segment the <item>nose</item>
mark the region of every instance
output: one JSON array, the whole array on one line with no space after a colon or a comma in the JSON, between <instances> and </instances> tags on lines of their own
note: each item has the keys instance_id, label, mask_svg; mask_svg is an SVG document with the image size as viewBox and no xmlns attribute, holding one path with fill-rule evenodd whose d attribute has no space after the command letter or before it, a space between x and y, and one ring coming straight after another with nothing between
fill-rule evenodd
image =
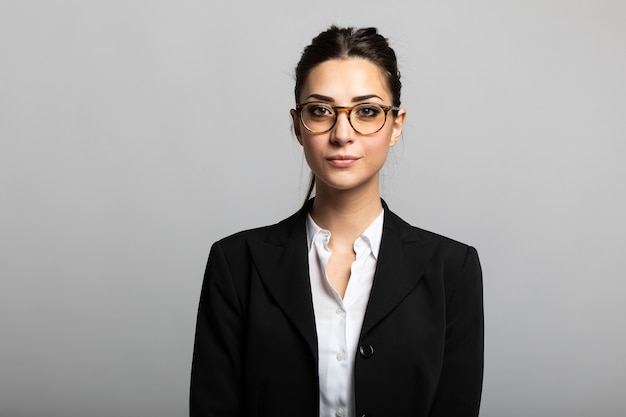
<instances>
[{"instance_id":1,"label":"nose","mask_svg":"<svg viewBox=\"0 0 626 417\"><path fill-rule=\"evenodd\" d=\"M341 146L350 143L354 141L355 131L350 123L349 119L349 115L347 111L338 112L336 121L335 125L331 131L330 139L333 143Z\"/></svg>"}]
</instances>

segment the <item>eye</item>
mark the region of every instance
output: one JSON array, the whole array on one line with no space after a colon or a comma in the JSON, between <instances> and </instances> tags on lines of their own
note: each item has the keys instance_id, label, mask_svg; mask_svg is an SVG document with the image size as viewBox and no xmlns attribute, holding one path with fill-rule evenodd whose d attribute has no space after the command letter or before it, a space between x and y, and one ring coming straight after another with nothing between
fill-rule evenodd
<instances>
[{"instance_id":1,"label":"eye","mask_svg":"<svg viewBox=\"0 0 626 417\"><path fill-rule=\"evenodd\" d=\"M378 106L374 104L364 104L355 108L354 111L356 116L361 119L374 119L382 113L382 109Z\"/></svg>"},{"instance_id":2,"label":"eye","mask_svg":"<svg viewBox=\"0 0 626 417\"><path fill-rule=\"evenodd\" d=\"M316 118L325 118L332 117L334 113L333 109L329 106L321 103L310 103L305 108L306 113L311 117Z\"/></svg>"}]
</instances>

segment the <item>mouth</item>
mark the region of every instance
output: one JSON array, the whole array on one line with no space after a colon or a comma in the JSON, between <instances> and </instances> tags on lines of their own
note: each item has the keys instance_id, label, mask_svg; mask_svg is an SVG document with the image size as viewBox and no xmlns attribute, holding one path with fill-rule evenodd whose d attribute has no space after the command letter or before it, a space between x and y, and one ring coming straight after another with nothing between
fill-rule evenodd
<instances>
[{"instance_id":1,"label":"mouth","mask_svg":"<svg viewBox=\"0 0 626 417\"><path fill-rule=\"evenodd\" d=\"M348 167L356 163L360 158L355 156L345 155L336 155L325 158L333 166L342 168L344 167Z\"/></svg>"}]
</instances>

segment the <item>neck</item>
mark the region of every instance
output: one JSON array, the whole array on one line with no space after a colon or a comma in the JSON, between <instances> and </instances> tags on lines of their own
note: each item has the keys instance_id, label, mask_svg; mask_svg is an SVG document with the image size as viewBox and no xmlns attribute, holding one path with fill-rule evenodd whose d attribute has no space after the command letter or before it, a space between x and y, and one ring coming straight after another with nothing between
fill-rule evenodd
<instances>
[{"instance_id":1,"label":"neck","mask_svg":"<svg viewBox=\"0 0 626 417\"><path fill-rule=\"evenodd\" d=\"M316 187L316 194L310 214L319 226L330 231L333 236L342 236L352 241L362 233L382 211L382 205L378 188L378 183L375 188L367 192L352 190L345 191L341 190L329 190L322 186Z\"/></svg>"}]
</instances>

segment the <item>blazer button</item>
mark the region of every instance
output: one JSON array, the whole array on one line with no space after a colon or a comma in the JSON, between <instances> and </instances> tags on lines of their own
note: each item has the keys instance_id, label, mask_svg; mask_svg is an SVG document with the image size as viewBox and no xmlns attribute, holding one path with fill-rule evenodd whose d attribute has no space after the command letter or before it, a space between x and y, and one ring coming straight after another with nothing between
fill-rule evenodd
<instances>
[{"instance_id":1,"label":"blazer button","mask_svg":"<svg viewBox=\"0 0 626 417\"><path fill-rule=\"evenodd\" d=\"M368 344L363 344L359 346L359 352L361 356L365 358L369 358L373 355L374 351L374 349L372 345Z\"/></svg>"}]
</instances>

